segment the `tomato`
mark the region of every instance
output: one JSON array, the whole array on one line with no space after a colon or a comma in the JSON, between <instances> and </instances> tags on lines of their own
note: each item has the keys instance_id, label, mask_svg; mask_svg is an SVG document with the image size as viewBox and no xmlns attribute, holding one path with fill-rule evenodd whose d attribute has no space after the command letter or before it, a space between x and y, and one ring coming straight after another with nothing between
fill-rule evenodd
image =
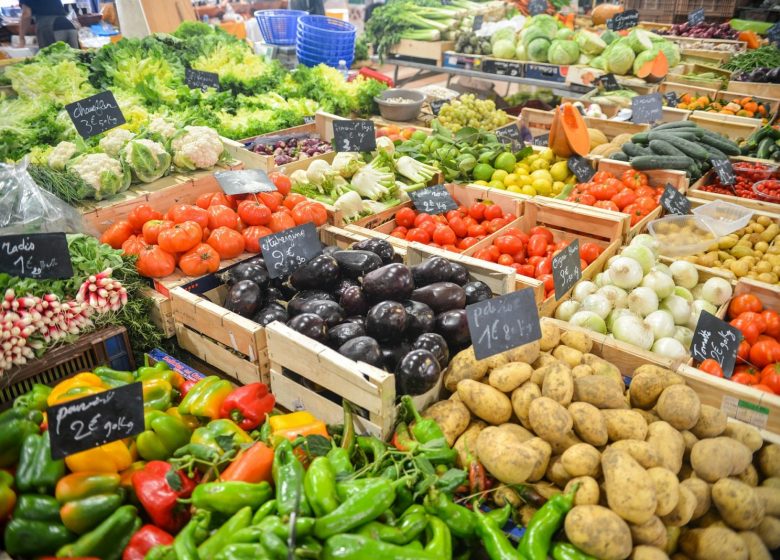
<instances>
[{"instance_id":1,"label":"tomato","mask_svg":"<svg viewBox=\"0 0 780 560\"><path fill-rule=\"evenodd\" d=\"M438 215L433 215L433 221L437 223L447 225L447 221L446 217L440 214L436 214Z\"/></svg>"},{"instance_id":2,"label":"tomato","mask_svg":"<svg viewBox=\"0 0 780 560\"><path fill-rule=\"evenodd\" d=\"M266 205L271 211L271 212L275 212L281 206L285 199L285 198L281 193L277 192L263 192L255 194L255 197L258 201Z\"/></svg>"},{"instance_id":3,"label":"tomato","mask_svg":"<svg viewBox=\"0 0 780 560\"><path fill-rule=\"evenodd\" d=\"M534 275L536 278L540 278L545 275L552 274L552 260L549 256L539 261L536 266L534 271Z\"/></svg>"},{"instance_id":4,"label":"tomato","mask_svg":"<svg viewBox=\"0 0 780 560\"><path fill-rule=\"evenodd\" d=\"M747 373L736 373L731 376L730 380L737 383L745 385L754 385L756 381L755 377Z\"/></svg>"},{"instance_id":5,"label":"tomato","mask_svg":"<svg viewBox=\"0 0 780 560\"><path fill-rule=\"evenodd\" d=\"M208 227L209 225L209 215L208 211L193 205L185 204L177 204L168 209L168 219L178 224L187 221L194 221L203 228Z\"/></svg>"},{"instance_id":6,"label":"tomato","mask_svg":"<svg viewBox=\"0 0 780 560\"><path fill-rule=\"evenodd\" d=\"M495 218L486 223L486 228L488 233L492 234L504 227L507 224L503 218Z\"/></svg>"},{"instance_id":7,"label":"tomato","mask_svg":"<svg viewBox=\"0 0 780 560\"><path fill-rule=\"evenodd\" d=\"M462 216L458 210L457 209L455 210L451 210L447 211L444 215L447 221L448 222L449 222L455 218L461 218Z\"/></svg>"},{"instance_id":8,"label":"tomato","mask_svg":"<svg viewBox=\"0 0 780 560\"><path fill-rule=\"evenodd\" d=\"M241 202L238 206L238 215L243 223L250 226L266 225L270 221L271 211L266 205L254 200L248 199Z\"/></svg>"},{"instance_id":9,"label":"tomato","mask_svg":"<svg viewBox=\"0 0 780 560\"><path fill-rule=\"evenodd\" d=\"M529 239L526 249L529 256L542 256L546 254L548 244L553 240L548 240L548 237L543 234L535 233Z\"/></svg>"},{"instance_id":10,"label":"tomato","mask_svg":"<svg viewBox=\"0 0 780 560\"><path fill-rule=\"evenodd\" d=\"M125 255L138 255L142 249L144 249L148 244L144 240L144 238L140 235L131 235L122 245L121 249Z\"/></svg>"},{"instance_id":11,"label":"tomato","mask_svg":"<svg viewBox=\"0 0 780 560\"><path fill-rule=\"evenodd\" d=\"M245 248L245 244L244 237L239 233L229 228L223 226L214 230L209 237L207 243L216 250L221 259L225 260L234 258L242 254Z\"/></svg>"},{"instance_id":12,"label":"tomato","mask_svg":"<svg viewBox=\"0 0 780 560\"><path fill-rule=\"evenodd\" d=\"M707 374L722 378L725 377L721 366L715 359L709 358L705 360L699 365L698 369Z\"/></svg>"},{"instance_id":13,"label":"tomato","mask_svg":"<svg viewBox=\"0 0 780 560\"><path fill-rule=\"evenodd\" d=\"M109 245L114 249L121 249L123 244L133 233L134 229L132 225L129 221L122 220L113 224L107 229L103 233L100 238L101 243L105 243Z\"/></svg>"},{"instance_id":14,"label":"tomato","mask_svg":"<svg viewBox=\"0 0 780 560\"><path fill-rule=\"evenodd\" d=\"M508 266L512 266L514 264L514 260L511 255L507 254L501 254L497 260L498 265Z\"/></svg>"},{"instance_id":15,"label":"tomato","mask_svg":"<svg viewBox=\"0 0 780 560\"><path fill-rule=\"evenodd\" d=\"M759 313L763 310L763 305L758 297L752 294L743 294L734 297L730 303L728 309L728 318L736 318L745 312L752 312Z\"/></svg>"},{"instance_id":16,"label":"tomato","mask_svg":"<svg viewBox=\"0 0 780 560\"><path fill-rule=\"evenodd\" d=\"M441 224L436 226L433 235L433 241L440 245L452 245L457 242L457 237L455 233L452 228L446 225Z\"/></svg>"},{"instance_id":17,"label":"tomato","mask_svg":"<svg viewBox=\"0 0 780 560\"><path fill-rule=\"evenodd\" d=\"M484 220L492 220L498 218L502 218L504 214L502 209L499 205L495 204L486 205L484 212Z\"/></svg>"},{"instance_id":18,"label":"tomato","mask_svg":"<svg viewBox=\"0 0 780 560\"><path fill-rule=\"evenodd\" d=\"M267 225L272 232L276 233L296 226L295 221L289 213L280 211L272 213L268 224Z\"/></svg>"},{"instance_id":19,"label":"tomato","mask_svg":"<svg viewBox=\"0 0 780 560\"><path fill-rule=\"evenodd\" d=\"M637 197L634 191L630 189L626 188L620 191L612 198L612 202L616 204L621 211L627 206L634 203L636 201Z\"/></svg>"},{"instance_id":20,"label":"tomato","mask_svg":"<svg viewBox=\"0 0 780 560\"><path fill-rule=\"evenodd\" d=\"M294 209L296 205L305 202L309 200L306 197L300 194L296 193L292 193L284 198L283 205L290 210Z\"/></svg>"},{"instance_id":21,"label":"tomato","mask_svg":"<svg viewBox=\"0 0 780 560\"><path fill-rule=\"evenodd\" d=\"M479 202L471 206L468 211L469 215L476 220L481 220L484 218L484 214L487 206L483 203Z\"/></svg>"},{"instance_id":22,"label":"tomato","mask_svg":"<svg viewBox=\"0 0 780 560\"><path fill-rule=\"evenodd\" d=\"M541 226L536 226L531 228L529 232L529 236L537 235L541 235L545 237L548 243L554 243L554 236L552 232L548 228Z\"/></svg>"},{"instance_id":23,"label":"tomato","mask_svg":"<svg viewBox=\"0 0 780 560\"><path fill-rule=\"evenodd\" d=\"M632 226L639 222L644 217L643 213L641 209L637 203L632 203L623 208L622 211L632 217L631 218L630 223Z\"/></svg>"},{"instance_id":24,"label":"tomato","mask_svg":"<svg viewBox=\"0 0 780 560\"><path fill-rule=\"evenodd\" d=\"M442 247L444 249L448 251L449 251L458 253L462 251L455 245L451 244L447 244Z\"/></svg>"},{"instance_id":25,"label":"tomato","mask_svg":"<svg viewBox=\"0 0 780 560\"><path fill-rule=\"evenodd\" d=\"M290 178L286 175L280 172L274 172L268 175L272 181L278 192L285 196L289 195L291 188L291 182Z\"/></svg>"},{"instance_id":26,"label":"tomato","mask_svg":"<svg viewBox=\"0 0 780 560\"><path fill-rule=\"evenodd\" d=\"M591 179L591 182L596 183L603 183L609 179L613 179L616 177L612 173L605 171L597 171Z\"/></svg>"},{"instance_id":27,"label":"tomato","mask_svg":"<svg viewBox=\"0 0 780 560\"><path fill-rule=\"evenodd\" d=\"M773 340L762 340L751 346L750 359L751 363L760 368L762 368L771 363L780 361L780 343Z\"/></svg>"},{"instance_id":28,"label":"tomato","mask_svg":"<svg viewBox=\"0 0 780 560\"><path fill-rule=\"evenodd\" d=\"M771 372L766 369L762 370L761 375L760 383L770 388L772 392L776 394L780 394L780 374L775 368L776 364L772 365L766 367L768 368L772 368Z\"/></svg>"},{"instance_id":29,"label":"tomato","mask_svg":"<svg viewBox=\"0 0 780 560\"><path fill-rule=\"evenodd\" d=\"M749 322L745 319L735 319L730 322L731 325L740 330L745 340L752 345L756 343L760 335L759 326L758 324Z\"/></svg>"},{"instance_id":30,"label":"tomato","mask_svg":"<svg viewBox=\"0 0 780 560\"><path fill-rule=\"evenodd\" d=\"M579 250L581 258L582 258L589 264L595 261L600 255L603 250L600 246L595 243L589 242L585 242L580 244L580 248Z\"/></svg>"},{"instance_id":31,"label":"tomato","mask_svg":"<svg viewBox=\"0 0 780 560\"><path fill-rule=\"evenodd\" d=\"M413 209L409 207L404 207L406 208L402 208L396 212L395 219L397 225L409 228L413 226L417 215Z\"/></svg>"},{"instance_id":32,"label":"tomato","mask_svg":"<svg viewBox=\"0 0 780 560\"><path fill-rule=\"evenodd\" d=\"M142 233L144 240L147 244L156 244L158 241L158 236L161 231L172 227L176 224L169 220L152 220L145 223L142 229Z\"/></svg>"},{"instance_id":33,"label":"tomato","mask_svg":"<svg viewBox=\"0 0 780 560\"><path fill-rule=\"evenodd\" d=\"M432 239L432 237L438 224L434 220L430 219L429 220L425 220L420 223L417 227L426 231Z\"/></svg>"},{"instance_id":34,"label":"tomato","mask_svg":"<svg viewBox=\"0 0 780 560\"><path fill-rule=\"evenodd\" d=\"M765 333L769 336L776 338L780 338L780 314L775 311L771 310L763 310L761 314L766 324L766 328Z\"/></svg>"},{"instance_id":35,"label":"tomato","mask_svg":"<svg viewBox=\"0 0 780 560\"><path fill-rule=\"evenodd\" d=\"M654 197L656 194L656 190L648 185L641 185L643 186L636 187L635 190L637 197Z\"/></svg>"},{"instance_id":36,"label":"tomato","mask_svg":"<svg viewBox=\"0 0 780 560\"><path fill-rule=\"evenodd\" d=\"M499 256L495 256L493 252L488 248L481 248L474 252L473 257L479 259L493 262L497 262Z\"/></svg>"},{"instance_id":37,"label":"tomato","mask_svg":"<svg viewBox=\"0 0 780 560\"><path fill-rule=\"evenodd\" d=\"M657 207L657 203L653 197L646 196L642 196L636 199L635 203L639 208L643 214L647 214L653 210Z\"/></svg>"},{"instance_id":38,"label":"tomato","mask_svg":"<svg viewBox=\"0 0 780 560\"><path fill-rule=\"evenodd\" d=\"M763 334L766 330L767 326L762 314L748 311L740 314L739 318L740 318L749 323L754 323L758 326L759 333Z\"/></svg>"},{"instance_id":39,"label":"tomato","mask_svg":"<svg viewBox=\"0 0 780 560\"><path fill-rule=\"evenodd\" d=\"M409 241L414 241L419 242L425 244L429 243L431 239L431 234L423 228L411 228L406 235L406 239Z\"/></svg>"},{"instance_id":40,"label":"tomato","mask_svg":"<svg viewBox=\"0 0 780 560\"><path fill-rule=\"evenodd\" d=\"M202 241L202 229L196 222L190 221L186 221L169 228L161 231L158 236L158 245L165 251L169 253L181 253L189 250Z\"/></svg>"},{"instance_id":41,"label":"tomato","mask_svg":"<svg viewBox=\"0 0 780 560\"><path fill-rule=\"evenodd\" d=\"M467 231L467 235L471 237L476 237L483 236L487 234L487 229L482 225L473 225L468 227Z\"/></svg>"},{"instance_id":42,"label":"tomato","mask_svg":"<svg viewBox=\"0 0 780 560\"><path fill-rule=\"evenodd\" d=\"M585 193L575 197L574 201L578 203L590 206L594 205L596 201L596 197L589 193Z\"/></svg>"},{"instance_id":43,"label":"tomato","mask_svg":"<svg viewBox=\"0 0 780 560\"><path fill-rule=\"evenodd\" d=\"M609 200L619 192L619 191L615 186L607 184L599 184L590 189L589 192L599 201L605 201Z\"/></svg>"},{"instance_id":44,"label":"tomato","mask_svg":"<svg viewBox=\"0 0 780 560\"><path fill-rule=\"evenodd\" d=\"M178 267L188 276L202 276L207 274L216 272L219 268L220 262L220 258L216 251L212 247L205 243L199 243L184 254L179 260Z\"/></svg>"},{"instance_id":45,"label":"tomato","mask_svg":"<svg viewBox=\"0 0 780 560\"><path fill-rule=\"evenodd\" d=\"M401 236L403 239L408 231L408 228L406 227L401 226L397 226L392 230L391 235L397 233L401 234Z\"/></svg>"},{"instance_id":46,"label":"tomato","mask_svg":"<svg viewBox=\"0 0 780 560\"><path fill-rule=\"evenodd\" d=\"M535 266L532 264L527 264L517 265L516 263L515 267L519 274L530 278L534 277Z\"/></svg>"},{"instance_id":47,"label":"tomato","mask_svg":"<svg viewBox=\"0 0 780 560\"><path fill-rule=\"evenodd\" d=\"M139 253L136 265L139 274L146 277L157 278L168 276L174 272L176 264L176 260L173 255L165 251L156 245L148 245Z\"/></svg>"},{"instance_id":48,"label":"tomato","mask_svg":"<svg viewBox=\"0 0 780 560\"><path fill-rule=\"evenodd\" d=\"M455 233L458 238L462 238L467 236L468 232L468 227L462 218L458 217L454 217L449 220L449 226Z\"/></svg>"},{"instance_id":49,"label":"tomato","mask_svg":"<svg viewBox=\"0 0 780 560\"><path fill-rule=\"evenodd\" d=\"M594 204L594 207L618 212L620 210L616 203L615 203L610 200L600 200Z\"/></svg>"},{"instance_id":50,"label":"tomato","mask_svg":"<svg viewBox=\"0 0 780 560\"><path fill-rule=\"evenodd\" d=\"M260 238L264 237L273 233L270 229L264 226L248 226L240 233L244 239L245 247L245 251L253 253L258 253L261 251L259 243Z\"/></svg>"},{"instance_id":51,"label":"tomato","mask_svg":"<svg viewBox=\"0 0 780 560\"><path fill-rule=\"evenodd\" d=\"M141 232L143 225L150 220L157 220L162 218L162 214L154 209L148 204L141 204L133 209L129 214L127 220L132 226L135 232Z\"/></svg>"},{"instance_id":52,"label":"tomato","mask_svg":"<svg viewBox=\"0 0 780 560\"><path fill-rule=\"evenodd\" d=\"M648 179L647 175L639 171L631 169L624 172L621 176L621 180L624 184L630 188L636 188L648 185Z\"/></svg>"},{"instance_id":53,"label":"tomato","mask_svg":"<svg viewBox=\"0 0 780 560\"><path fill-rule=\"evenodd\" d=\"M208 227L213 230L219 227L224 226L234 230L237 229L238 223L238 214L234 211L226 206L220 205L213 205L208 208L209 220Z\"/></svg>"},{"instance_id":54,"label":"tomato","mask_svg":"<svg viewBox=\"0 0 780 560\"><path fill-rule=\"evenodd\" d=\"M738 359L746 362L749 361L750 350L751 346L749 342L743 339L740 343L737 353L737 357Z\"/></svg>"},{"instance_id":55,"label":"tomato","mask_svg":"<svg viewBox=\"0 0 780 560\"><path fill-rule=\"evenodd\" d=\"M296 205L292 212L292 217L297 225L301 225L307 223L312 223L317 227L321 226L327 222L327 212L324 206L318 202L310 201Z\"/></svg>"},{"instance_id":56,"label":"tomato","mask_svg":"<svg viewBox=\"0 0 780 560\"><path fill-rule=\"evenodd\" d=\"M236 205L235 200L231 197L226 196L223 192L214 192L212 193L206 193L198 197L195 204L202 209L207 209L213 205L223 205L235 209Z\"/></svg>"},{"instance_id":57,"label":"tomato","mask_svg":"<svg viewBox=\"0 0 780 560\"><path fill-rule=\"evenodd\" d=\"M524 250L524 246L522 240L516 236L508 235L501 235L494 239L493 243L499 250L503 254L512 255Z\"/></svg>"},{"instance_id":58,"label":"tomato","mask_svg":"<svg viewBox=\"0 0 780 560\"><path fill-rule=\"evenodd\" d=\"M476 244L479 241L473 237L465 237L458 242L458 248L462 250L466 250Z\"/></svg>"}]
</instances>

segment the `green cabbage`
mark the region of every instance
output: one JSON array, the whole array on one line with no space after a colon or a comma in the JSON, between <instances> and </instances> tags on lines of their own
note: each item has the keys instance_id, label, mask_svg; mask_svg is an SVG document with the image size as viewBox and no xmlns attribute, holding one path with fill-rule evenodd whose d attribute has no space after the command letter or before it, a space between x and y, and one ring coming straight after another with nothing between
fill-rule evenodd
<instances>
[{"instance_id":1,"label":"green cabbage","mask_svg":"<svg viewBox=\"0 0 780 560\"><path fill-rule=\"evenodd\" d=\"M676 44L666 40L655 43L655 46L663 52L666 57L669 67L671 68L680 64L681 59L680 55L679 48Z\"/></svg>"},{"instance_id":2,"label":"green cabbage","mask_svg":"<svg viewBox=\"0 0 780 560\"><path fill-rule=\"evenodd\" d=\"M491 45L495 45L498 41L503 40L508 40L514 43L515 39L515 32L514 28L510 27L502 27L493 34L490 39Z\"/></svg>"},{"instance_id":3,"label":"green cabbage","mask_svg":"<svg viewBox=\"0 0 780 560\"><path fill-rule=\"evenodd\" d=\"M606 61L603 56L597 56L590 60L590 66L603 71L607 71Z\"/></svg>"},{"instance_id":4,"label":"green cabbage","mask_svg":"<svg viewBox=\"0 0 780 560\"><path fill-rule=\"evenodd\" d=\"M523 32L522 39L522 44L527 48L530 43L534 40L538 38L543 38L547 40L552 40L553 34L551 34L546 30L541 27L534 26L528 28Z\"/></svg>"},{"instance_id":5,"label":"green cabbage","mask_svg":"<svg viewBox=\"0 0 780 560\"><path fill-rule=\"evenodd\" d=\"M553 36L561 26L555 18L546 14L539 14L532 17L531 20L530 26L536 26L546 31L549 37Z\"/></svg>"},{"instance_id":6,"label":"green cabbage","mask_svg":"<svg viewBox=\"0 0 780 560\"><path fill-rule=\"evenodd\" d=\"M515 53L514 57L515 59L523 61L528 60L528 56L525 48L523 44L522 43L518 43Z\"/></svg>"},{"instance_id":7,"label":"green cabbage","mask_svg":"<svg viewBox=\"0 0 780 560\"><path fill-rule=\"evenodd\" d=\"M581 65L588 65L592 62L592 57L586 54L582 53L580 53L579 57L576 63L576 64Z\"/></svg>"},{"instance_id":8,"label":"green cabbage","mask_svg":"<svg viewBox=\"0 0 780 560\"><path fill-rule=\"evenodd\" d=\"M554 64L565 65L574 64L579 59L579 48L576 42L563 40L553 40L550 46L547 55L550 62Z\"/></svg>"},{"instance_id":9,"label":"green cabbage","mask_svg":"<svg viewBox=\"0 0 780 560\"><path fill-rule=\"evenodd\" d=\"M565 27L563 27L557 31L555 35L555 39L565 40L572 39L574 34L573 30Z\"/></svg>"},{"instance_id":10,"label":"green cabbage","mask_svg":"<svg viewBox=\"0 0 780 560\"><path fill-rule=\"evenodd\" d=\"M585 53L591 55L598 55L608 46L599 36L594 33L582 30L577 34L576 41L580 50Z\"/></svg>"},{"instance_id":11,"label":"green cabbage","mask_svg":"<svg viewBox=\"0 0 780 560\"><path fill-rule=\"evenodd\" d=\"M631 47L621 41L619 41L610 46L609 52L605 53L607 68L608 71L616 74L623 75L627 74L631 70L635 58L635 54Z\"/></svg>"},{"instance_id":12,"label":"green cabbage","mask_svg":"<svg viewBox=\"0 0 780 560\"><path fill-rule=\"evenodd\" d=\"M636 54L652 49L653 45L648 32L639 28L635 28L628 34L628 44Z\"/></svg>"},{"instance_id":13,"label":"green cabbage","mask_svg":"<svg viewBox=\"0 0 780 560\"><path fill-rule=\"evenodd\" d=\"M539 62L548 62L548 52L551 42L544 38L536 38L527 45L527 54L532 61Z\"/></svg>"},{"instance_id":14,"label":"green cabbage","mask_svg":"<svg viewBox=\"0 0 780 560\"><path fill-rule=\"evenodd\" d=\"M601 40L603 41L608 45L619 39L621 37L617 33L611 30L606 30L601 36Z\"/></svg>"},{"instance_id":15,"label":"green cabbage","mask_svg":"<svg viewBox=\"0 0 780 560\"><path fill-rule=\"evenodd\" d=\"M503 58L510 59L514 57L515 51L515 46L514 42L505 39L501 39L494 44L492 51L493 55L499 58Z\"/></svg>"}]
</instances>

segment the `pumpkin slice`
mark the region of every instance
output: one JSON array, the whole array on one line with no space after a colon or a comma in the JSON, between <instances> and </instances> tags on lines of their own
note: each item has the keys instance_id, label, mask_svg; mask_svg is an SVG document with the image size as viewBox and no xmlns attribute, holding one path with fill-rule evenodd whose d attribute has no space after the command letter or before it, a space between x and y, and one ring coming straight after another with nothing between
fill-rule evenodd
<instances>
[{"instance_id":1,"label":"pumpkin slice","mask_svg":"<svg viewBox=\"0 0 780 560\"><path fill-rule=\"evenodd\" d=\"M566 141L570 153L566 157L575 154L582 156L586 156L590 148L590 138L586 124L580 112L570 103L565 103L560 106L561 118L560 117L561 127L564 132Z\"/></svg>"},{"instance_id":2,"label":"pumpkin slice","mask_svg":"<svg viewBox=\"0 0 780 560\"><path fill-rule=\"evenodd\" d=\"M553 111L553 118L551 122L549 135L548 138L548 147L552 149L555 154L563 157L556 148L556 144L563 135L563 133L560 127L559 108L556 107Z\"/></svg>"},{"instance_id":3,"label":"pumpkin slice","mask_svg":"<svg viewBox=\"0 0 780 560\"><path fill-rule=\"evenodd\" d=\"M663 80L668 73L669 69L668 59L663 51L659 49L658 53L653 62L653 66L650 74L651 78L646 81L659 82Z\"/></svg>"}]
</instances>

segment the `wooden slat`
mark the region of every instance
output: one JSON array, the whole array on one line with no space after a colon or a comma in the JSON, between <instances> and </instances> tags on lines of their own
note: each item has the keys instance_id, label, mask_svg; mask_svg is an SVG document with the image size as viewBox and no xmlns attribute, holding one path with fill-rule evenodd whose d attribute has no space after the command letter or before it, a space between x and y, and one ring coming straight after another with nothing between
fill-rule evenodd
<instances>
[{"instance_id":1,"label":"wooden slat","mask_svg":"<svg viewBox=\"0 0 780 560\"><path fill-rule=\"evenodd\" d=\"M727 115L703 112L704 111L693 111L687 119L694 122L699 126L708 130L724 135L733 140L744 139L757 130L761 122L757 119L751 119L734 115Z\"/></svg>"}]
</instances>

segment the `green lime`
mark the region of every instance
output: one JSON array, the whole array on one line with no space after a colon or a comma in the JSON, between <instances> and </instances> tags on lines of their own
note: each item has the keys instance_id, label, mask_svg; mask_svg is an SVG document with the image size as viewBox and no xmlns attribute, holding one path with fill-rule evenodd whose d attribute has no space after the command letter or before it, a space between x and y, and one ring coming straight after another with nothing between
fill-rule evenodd
<instances>
[{"instance_id":1,"label":"green lime","mask_svg":"<svg viewBox=\"0 0 780 560\"><path fill-rule=\"evenodd\" d=\"M494 171L493 167L488 164L484 163L480 163L474 167L473 171L473 175L476 180L480 180L489 181L491 178Z\"/></svg>"},{"instance_id":2,"label":"green lime","mask_svg":"<svg viewBox=\"0 0 780 560\"><path fill-rule=\"evenodd\" d=\"M512 172L516 163L516 159L514 155L510 152L506 152L499 155L496 159L493 166L497 169L505 170L508 173Z\"/></svg>"},{"instance_id":3,"label":"green lime","mask_svg":"<svg viewBox=\"0 0 780 560\"><path fill-rule=\"evenodd\" d=\"M416 130L411 136L411 140L412 139L419 142L424 142L428 137L428 135L424 132L420 130Z\"/></svg>"}]
</instances>

